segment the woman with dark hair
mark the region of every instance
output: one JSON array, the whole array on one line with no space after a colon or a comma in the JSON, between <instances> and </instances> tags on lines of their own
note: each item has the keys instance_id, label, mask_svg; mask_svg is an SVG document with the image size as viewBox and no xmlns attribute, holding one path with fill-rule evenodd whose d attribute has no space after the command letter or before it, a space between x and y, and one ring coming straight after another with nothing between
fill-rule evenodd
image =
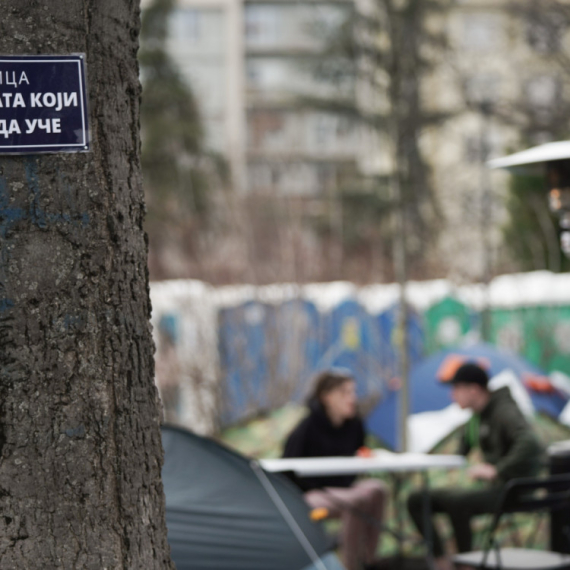
<instances>
[{"instance_id":1,"label":"woman with dark hair","mask_svg":"<svg viewBox=\"0 0 570 570\"><path fill-rule=\"evenodd\" d=\"M387 485L376 479L356 480L356 476L337 476L305 477L294 478L295 483L304 491L306 501L313 509L325 508L330 516L342 519L341 545L343 562L348 570L358 570L363 562L365 568L373 563L388 494ZM354 456L364 444L365 430L357 411L357 403L354 379L348 370L333 369L321 373L316 377L313 391L308 401L309 413L290 434L285 445L283 457L311 457Z\"/></svg>"}]
</instances>

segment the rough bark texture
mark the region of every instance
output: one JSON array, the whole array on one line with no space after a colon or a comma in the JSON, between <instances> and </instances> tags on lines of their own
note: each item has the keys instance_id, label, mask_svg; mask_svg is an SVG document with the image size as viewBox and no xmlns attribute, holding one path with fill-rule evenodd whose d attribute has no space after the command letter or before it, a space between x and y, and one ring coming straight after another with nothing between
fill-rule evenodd
<instances>
[{"instance_id":1,"label":"rough bark texture","mask_svg":"<svg viewBox=\"0 0 570 570\"><path fill-rule=\"evenodd\" d=\"M3 0L0 22L0 54L86 54L93 150L89 154L0 156L0 569L171 569L164 519L164 503L160 478L161 450L157 396L153 381L153 349L149 321L150 308L143 222L144 210L139 161L138 117L140 93L136 57L139 23L138 0Z\"/></svg>"}]
</instances>

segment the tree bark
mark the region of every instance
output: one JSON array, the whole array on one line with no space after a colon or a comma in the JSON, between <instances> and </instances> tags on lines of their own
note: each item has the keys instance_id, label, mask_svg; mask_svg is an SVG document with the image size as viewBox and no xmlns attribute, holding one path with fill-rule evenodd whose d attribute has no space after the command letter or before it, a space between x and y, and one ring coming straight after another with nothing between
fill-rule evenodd
<instances>
[{"instance_id":1,"label":"tree bark","mask_svg":"<svg viewBox=\"0 0 570 570\"><path fill-rule=\"evenodd\" d=\"M146 263L147 248L143 230L144 207L141 180L138 118L140 93L137 61L139 10L138 0L3 0L0 24L0 54L86 54L92 149L88 154L0 156L0 567L4 569L171 569L164 517L164 503L160 474L162 460L157 393L153 381L153 347L149 322L150 307Z\"/></svg>"}]
</instances>

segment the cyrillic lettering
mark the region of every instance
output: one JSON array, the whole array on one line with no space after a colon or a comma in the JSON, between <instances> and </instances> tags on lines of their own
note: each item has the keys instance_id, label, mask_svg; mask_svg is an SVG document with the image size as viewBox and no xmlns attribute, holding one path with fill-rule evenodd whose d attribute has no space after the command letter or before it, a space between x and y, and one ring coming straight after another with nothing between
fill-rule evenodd
<instances>
[{"instance_id":1,"label":"cyrillic lettering","mask_svg":"<svg viewBox=\"0 0 570 570\"><path fill-rule=\"evenodd\" d=\"M13 107L26 107L25 102L23 97L21 93L16 93L14 99L13 103Z\"/></svg>"},{"instance_id":2,"label":"cyrillic lettering","mask_svg":"<svg viewBox=\"0 0 570 570\"><path fill-rule=\"evenodd\" d=\"M46 131L46 133L51 133L51 121L48 119L44 120L40 119L38 121L38 128L42 129Z\"/></svg>"},{"instance_id":3,"label":"cyrillic lettering","mask_svg":"<svg viewBox=\"0 0 570 570\"><path fill-rule=\"evenodd\" d=\"M9 72L5 72L6 80L6 84L9 85L13 85L17 88L17 84L15 75L15 71L13 71L12 74L12 81L10 81L9 74Z\"/></svg>"},{"instance_id":4,"label":"cyrillic lettering","mask_svg":"<svg viewBox=\"0 0 570 570\"><path fill-rule=\"evenodd\" d=\"M22 134L17 120L12 119L8 128L7 128L6 124L7 120L0 120L0 135L4 135L4 138L8 138L9 135L14 132L20 134Z\"/></svg>"},{"instance_id":5,"label":"cyrillic lettering","mask_svg":"<svg viewBox=\"0 0 570 570\"><path fill-rule=\"evenodd\" d=\"M12 93L2 93L2 97L4 97L5 101L6 107L10 108L10 101L13 95Z\"/></svg>"},{"instance_id":6,"label":"cyrillic lettering","mask_svg":"<svg viewBox=\"0 0 570 570\"><path fill-rule=\"evenodd\" d=\"M30 119L25 119L26 124L28 128L27 128L26 132L27 134L32 133L35 129L37 121L37 119L33 119L33 121L28 120Z\"/></svg>"},{"instance_id":7,"label":"cyrillic lettering","mask_svg":"<svg viewBox=\"0 0 570 570\"><path fill-rule=\"evenodd\" d=\"M22 72L20 77L19 84L26 82L29 86L29 82L27 76L25 72Z\"/></svg>"},{"instance_id":8,"label":"cyrillic lettering","mask_svg":"<svg viewBox=\"0 0 570 570\"><path fill-rule=\"evenodd\" d=\"M9 127L8 134L15 132L19 134L21 134L21 131L19 126L18 121L13 119L13 120L10 121L10 125Z\"/></svg>"},{"instance_id":9,"label":"cyrillic lettering","mask_svg":"<svg viewBox=\"0 0 570 570\"><path fill-rule=\"evenodd\" d=\"M43 107L42 103L41 105L40 99L41 93L31 93L30 95L31 107Z\"/></svg>"},{"instance_id":10,"label":"cyrillic lettering","mask_svg":"<svg viewBox=\"0 0 570 570\"><path fill-rule=\"evenodd\" d=\"M77 94L78 93L75 92L71 93L64 93L64 106L67 107L73 104L73 106L78 106L77 98Z\"/></svg>"},{"instance_id":11,"label":"cyrillic lettering","mask_svg":"<svg viewBox=\"0 0 570 570\"><path fill-rule=\"evenodd\" d=\"M57 94L57 104L56 111L60 111L62 108L62 94L63 93L59 92Z\"/></svg>"},{"instance_id":12,"label":"cyrillic lettering","mask_svg":"<svg viewBox=\"0 0 570 570\"><path fill-rule=\"evenodd\" d=\"M52 132L55 133L61 133L61 124L60 126L61 119L59 118L53 118L52 121Z\"/></svg>"},{"instance_id":13,"label":"cyrillic lettering","mask_svg":"<svg viewBox=\"0 0 570 570\"><path fill-rule=\"evenodd\" d=\"M44 93L42 100L43 100L43 104L47 107L54 107L56 104L56 97L54 93L47 92L49 93Z\"/></svg>"}]
</instances>

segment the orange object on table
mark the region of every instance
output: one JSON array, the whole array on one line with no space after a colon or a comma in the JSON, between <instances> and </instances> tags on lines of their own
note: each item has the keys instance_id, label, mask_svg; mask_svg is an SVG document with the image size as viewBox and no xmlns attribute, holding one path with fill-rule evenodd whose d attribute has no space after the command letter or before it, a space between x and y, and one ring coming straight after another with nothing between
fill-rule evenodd
<instances>
[{"instance_id":1,"label":"orange object on table","mask_svg":"<svg viewBox=\"0 0 570 570\"><path fill-rule=\"evenodd\" d=\"M325 519L329 516L329 511L328 509L323 507L318 507L320 508L315 508L310 511L310 519L315 522Z\"/></svg>"},{"instance_id":2,"label":"orange object on table","mask_svg":"<svg viewBox=\"0 0 570 570\"><path fill-rule=\"evenodd\" d=\"M370 457L374 456L372 451L369 447L363 446L357 450L356 455L359 457Z\"/></svg>"}]
</instances>

